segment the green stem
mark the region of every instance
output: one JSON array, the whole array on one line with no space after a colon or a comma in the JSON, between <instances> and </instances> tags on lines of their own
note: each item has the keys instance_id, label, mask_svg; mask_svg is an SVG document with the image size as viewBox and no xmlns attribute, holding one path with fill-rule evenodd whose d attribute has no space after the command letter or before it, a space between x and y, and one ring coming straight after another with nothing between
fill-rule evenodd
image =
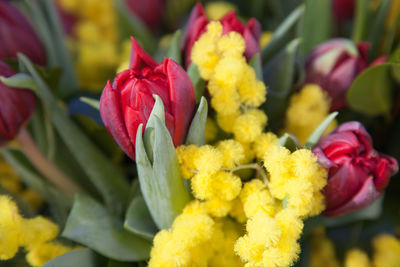
<instances>
[{"instance_id":1,"label":"green stem","mask_svg":"<svg viewBox=\"0 0 400 267\"><path fill-rule=\"evenodd\" d=\"M256 163L252 163L250 164L246 164L240 165L232 169L230 169L230 172L236 172L240 170L247 169L255 169L259 175L260 175L263 180L265 184L268 184L268 178L264 170L261 166Z\"/></svg>"},{"instance_id":2,"label":"green stem","mask_svg":"<svg viewBox=\"0 0 400 267\"><path fill-rule=\"evenodd\" d=\"M20 149L35 167L41 173L52 183L65 193L69 195L74 195L74 194L82 191L78 186L55 165L44 156L44 155L36 145L28 131L26 129L22 129L19 134L16 138L20 145Z\"/></svg>"}]
</instances>

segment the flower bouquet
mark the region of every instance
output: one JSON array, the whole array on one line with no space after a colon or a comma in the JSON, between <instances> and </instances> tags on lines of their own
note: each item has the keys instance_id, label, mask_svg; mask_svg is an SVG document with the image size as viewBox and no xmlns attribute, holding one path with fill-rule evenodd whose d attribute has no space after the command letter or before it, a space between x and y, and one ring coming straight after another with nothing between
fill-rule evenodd
<instances>
[{"instance_id":1,"label":"flower bouquet","mask_svg":"<svg viewBox=\"0 0 400 267\"><path fill-rule=\"evenodd\" d=\"M254 0L225 2L184 0L0 0L0 266L76 266L225 267L244 266L249 267L326 266L367 267L400 267L400 183L396 177L400 152L400 2L396 0Z\"/></svg>"}]
</instances>

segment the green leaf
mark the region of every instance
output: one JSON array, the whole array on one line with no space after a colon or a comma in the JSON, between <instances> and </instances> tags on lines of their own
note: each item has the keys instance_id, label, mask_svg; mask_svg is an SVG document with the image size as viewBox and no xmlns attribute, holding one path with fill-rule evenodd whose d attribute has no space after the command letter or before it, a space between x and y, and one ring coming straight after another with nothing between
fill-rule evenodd
<instances>
[{"instance_id":1,"label":"green leaf","mask_svg":"<svg viewBox=\"0 0 400 267\"><path fill-rule=\"evenodd\" d=\"M371 42L371 47L369 50L369 59L371 60L375 59L378 55L378 51L383 32L385 32L385 23L387 19L388 13L393 1L389 0L382 0L381 2L380 0L380 5L377 13L373 18L372 23L371 27L370 25L368 40Z\"/></svg>"},{"instance_id":2,"label":"green leaf","mask_svg":"<svg viewBox=\"0 0 400 267\"><path fill-rule=\"evenodd\" d=\"M182 177L180 173L176 152L170 135L164 123L158 117L154 116L154 128L155 136L153 148L153 165L148 159L141 134L143 125L140 125L137 131L136 142L136 159L141 191L154 221L159 229L166 229L170 228L175 217L179 214L190 199L190 197L184 185Z\"/></svg>"},{"instance_id":3,"label":"green leaf","mask_svg":"<svg viewBox=\"0 0 400 267\"><path fill-rule=\"evenodd\" d=\"M47 56L47 65L52 68L62 68L63 72L61 78L59 91L60 95L64 98L68 97L77 92L78 87L78 83L73 63L70 57L70 54L65 44L64 36L58 13L55 8L53 0L41 0L36 3L29 0L23 0L23 6L27 12L35 26L42 42L44 44Z\"/></svg>"},{"instance_id":4,"label":"green leaf","mask_svg":"<svg viewBox=\"0 0 400 267\"><path fill-rule=\"evenodd\" d=\"M146 125L146 128L143 139L144 140L146 152L148 157L151 162L153 162L153 153L152 153L155 140L155 134L154 130L155 126L155 117L158 117L164 124L165 122L165 114L164 107L163 103L161 99L158 95L153 95L154 100L155 98L155 103Z\"/></svg>"},{"instance_id":5,"label":"green leaf","mask_svg":"<svg viewBox=\"0 0 400 267\"><path fill-rule=\"evenodd\" d=\"M295 26L298 24L304 13L304 5L301 5L294 10L292 12L274 32L272 37L267 46L261 51L262 57L262 61L265 63L269 62L285 45L295 37Z\"/></svg>"},{"instance_id":6,"label":"green leaf","mask_svg":"<svg viewBox=\"0 0 400 267\"><path fill-rule=\"evenodd\" d=\"M295 39L288 44L282 52L277 55L269 62L264 67L264 81L268 88L267 91L267 101L264 103L263 108L267 113L269 120L269 125L273 130L277 130L282 126L280 125L286 109L287 99L295 82L296 70L296 58L301 39Z\"/></svg>"},{"instance_id":7,"label":"green leaf","mask_svg":"<svg viewBox=\"0 0 400 267\"><path fill-rule=\"evenodd\" d=\"M8 86L13 87L17 89L29 89L37 93L37 84L31 76L25 73L18 73L14 75L9 77L0 76L0 81Z\"/></svg>"},{"instance_id":8,"label":"green leaf","mask_svg":"<svg viewBox=\"0 0 400 267\"><path fill-rule=\"evenodd\" d=\"M305 228L303 232L304 236L310 234L312 230L319 226L332 227L336 227L345 225L351 223L358 222L364 220L374 220L380 218L382 213L382 209L384 197L384 194L369 206L365 208L355 212L353 212L347 215L334 218L330 218L322 216L313 217L308 219L305 223Z\"/></svg>"},{"instance_id":9,"label":"green leaf","mask_svg":"<svg viewBox=\"0 0 400 267\"><path fill-rule=\"evenodd\" d=\"M387 118L390 117L390 112L392 104L393 85L390 74L392 70L399 70L400 64L387 62L376 66L370 67L357 76L347 93L348 106L354 110L369 116L374 116L383 115Z\"/></svg>"},{"instance_id":10,"label":"green leaf","mask_svg":"<svg viewBox=\"0 0 400 267\"><path fill-rule=\"evenodd\" d=\"M333 112L325 118L323 122L321 122L318 126L308 138L304 146L306 149L310 149L311 150L318 142L321 137L332 122L338 114L338 112Z\"/></svg>"},{"instance_id":11,"label":"green leaf","mask_svg":"<svg viewBox=\"0 0 400 267\"><path fill-rule=\"evenodd\" d=\"M205 81L201 78L197 65L192 62L187 72L190 78L191 78L192 84L193 84L196 96L196 103L200 103L199 102L204 93L205 87Z\"/></svg>"},{"instance_id":12,"label":"green leaf","mask_svg":"<svg viewBox=\"0 0 400 267\"><path fill-rule=\"evenodd\" d=\"M256 74L256 78L259 80L263 80L262 69L261 62L261 58L259 53L256 53L251 59L249 63L249 64L254 70Z\"/></svg>"},{"instance_id":13,"label":"green leaf","mask_svg":"<svg viewBox=\"0 0 400 267\"><path fill-rule=\"evenodd\" d=\"M286 133L281 137L280 137L276 145L285 147L291 151L291 152L295 151L301 147L296 137L288 133Z\"/></svg>"},{"instance_id":14,"label":"green leaf","mask_svg":"<svg viewBox=\"0 0 400 267\"><path fill-rule=\"evenodd\" d=\"M315 46L331 38L332 30L332 0L306 0L304 17L303 18L301 34L302 40L301 52L303 56L307 55Z\"/></svg>"},{"instance_id":15,"label":"green leaf","mask_svg":"<svg viewBox=\"0 0 400 267\"><path fill-rule=\"evenodd\" d=\"M126 217L124 225L124 228L129 231L151 241L158 230L153 220L144 200L142 196L136 196L131 202L126 213Z\"/></svg>"},{"instance_id":16,"label":"green leaf","mask_svg":"<svg viewBox=\"0 0 400 267\"><path fill-rule=\"evenodd\" d=\"M29 60L24 56L20 54L19 58L21 62L35 81L35 89L38 95L43 102L46 110L50 115L55 128L60 136L76 159L91 181L102 195L108 207L120 215L124 207L127 203L129 192L129 185L121 171L104 155L79 128L68 116L66 112L60 106L48 87Z\"/></svg>"},{"instance_id":17,"label":"green leaf","mask_svg":"<svg viewBox=\"0 0 400 267\"><path fill-rule=\"evenodd\" d=\"M73 266L92 267L104 266L107 261L106 259L87 248L82 248L80 249L76 249L61 255L53 259L46 263L43 267L69 267Z\"/></svg>"},{"instance_id":18,"label":"green leaf","mask_svg":"<svg viewBox=\"0 0 400 267\"><path fill-rule=\"evenodd\" d=\"M353 32L352 37L353 41L357 43L365 39L366 32L368 19L369 9L369 1L361 0L357 0L356 3L356 7L355 20L353 28Z\"/></svg>"},{"instance_id":19,"label":"green leaf","mask_svg":"<svg viewBox=\"0 0 400 267\"><path fill-rule=\"evenodd\" d=\"M167 53L167 58L170 58L180 64L182 63L182 56L180 44L181 42L181 30L177 30L172 37L170 41Z\"/></svg>"},{"instance_id":20,"label":"green leaf","mask_svg":"<svg viewBox=\"0 0 400 267\"><path fill-rule=\"evenodd\" d=\"M107 211L104 207L92 199L86 196L77 194L75 198L74 204L71 211L62 234L62 236L84 245L107 257L120 261L135 261L144 260L149 257L151 246L150 242L123 229L122 224L116 220Z\"/></svg>"},{"instance_id":21,"label":"green leaf","mask_svg":"<svg viewBox=\"0 0 400 267\"><path fill-rule=\"evenodd\" d=\"M36 172L29 162L22 153L16 150L10 149L4 147L0 150L2 155L2 156L13 168L19 175L21 179L27 187L32 189L41 195L46 201L50 206L50 210L55 220L59 225L63 225L67 217L68 211L72 204L72 200L63 193L47 182Z\"/></svg>"},{"instance_id":22,"label":"green leaf","mask_svg":"<svg viewBox=\"0 0 400 267\"><path fill-rule=\"evenodd\" d=\"M193 144L198 145L200 146L205 144L205 130L207 118L208 110L208 106L207 101L205 97L201 97L200 103L198 108L192 120L186 139L186 144Z\"/></svg>"},{"instance_id":23,"label":"green leaf","mask_svg":"<svg viewBox=\"0 0 400 267\"><path fill-rule=\"evenodd\" d=\"M87 97L80 97L80 101L85 103L94 108L98 110L100 110L100 102L99 100Z\"/></svg>"},{"instance_id":24,"label":"green leaf","mask_svg":"<svg viewBox=\"0 0 400 267\"><path fill-rule=\"evenodd\" d=\"M153 36L151 32L143 22L137 16L133 14L127 6L125 0L114 0L113 2L118 15L118 18L120 22L120 28L123 38L128 38L132 35L144 48L145 46L147 52L153 53L156 47L156 43Z\"/></svg>"}]
</instances>

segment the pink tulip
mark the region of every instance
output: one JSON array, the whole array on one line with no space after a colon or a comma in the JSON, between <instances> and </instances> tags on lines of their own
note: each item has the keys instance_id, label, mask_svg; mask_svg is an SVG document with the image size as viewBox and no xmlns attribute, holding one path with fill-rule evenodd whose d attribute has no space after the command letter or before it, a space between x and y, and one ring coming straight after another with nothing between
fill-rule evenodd
<instances>
[{"instance_id":1,"label":"pink tulip","mask_svg":"<svg viewBox=\"0 0 400 267\"><path fill-rule=\"evenodd\" d=\"M14 6L6 1L0 1L0 60L12 58L16 58L18 53L23 53L33 62L40 65L45 65L46 61L45 52L43 47L33 28L23 14Z\"/></svg>"},{"instance_id":2,"label":"pink tulip","mask_svg":"<svg viewBox=\"0 0 400 267\"><path fill-rule=\"evenodd\" d=\"M161 24L163 19L163 14L165 10L165 6L166 0L126 0L127 5L129 9L133 14L137 16L150 28L154 30L158 28Z\"/></svg>"},{"instance_id":3,"label":"pink tulip","mask_svg":"<svg viewBox=\"0 0 400 267\"><path fill-rule=\"evenodd\" d=\"M354 17L355 4L355 0L334 0L332 1L333 15L337 22L341 23L346 21Z\"/></svg>"},{"instance_id":4,"label":"pink tulip","mask_svg":"<svg viewBox=\"0 0 400 267\"><path fill-rule=\"evenodd\" d=\"M257 53L260 51L259 42L262 31L260 23L255 18L251 18L248 22L247 25L241 22L237 17L235 11L231 11L219 20L223 27L223 33L225 34L233 31L237 32L243 36L246 46L245 55L248 61ZM183 48L186 67L188 67L191 62L190 57L192 48L194 44L206 30L206 27L209 22L205 14L203 7L201 3L197 3L191 13L188 21L183 43Z\"/></svg>"},{"instance_id":5,"label":"pink tulip","mask_svg":"<svg viewBox=\"0 0 400 267\"><path fill-rule=\"evenodd\" d=\"M344 39L332 39L317 46L308 56L306 60L306 82L318 84L327 92L331 99L331 110L336 110L344 108L347 104L346 99L346 93L349 88L356 77L360 73L368 67L367 57L367 52L369 48L369 43L360 43L357 45L350 40Z\"/></svg>"},{"instance_id":6,"label":"pink tulip","mask_svg":"<svg viewBox=\"0 0 400 267\"><path fill-rule=\"evenodd\" d=\"M0 145L5 142L14 139L18 134L21 128L26 124L33 113L35 109L36 100L34 95L30 90L16 89L10 88L1 82L0 83ZM8 77L14 75L15 73L10 67L1 61L0 62L0 76Z\"/></svg>"},{"instance_id":7,"label":"pink tulip","mask_svg":"<svg viewBox=\"0 0 400 267\"><path fill-rule=\"evenodd\" d=\"M324 215L331 217L341 216L363 208L374 202L382 193L388 184L390 179L398 170L398 164L396 160L389 156L378 152L373 148L372 139L361 123L353 121L341 124L338 128L329 134L322 138L313 150L318 157L320 164L328 170L328 183L324 190L327 206Z\"/></svg>"},{"instance_id":8,"label":"pink tulip","mask_svg":"<svg viewBox=\"0 0 400 267\"><path fill-rule=\"evenodd\" d=\"M100 101L100 111L101 117L109 133L125 152L129 156L135 160L135 144L137 128L142 123L145 127L155 102L153 95L156 94L162 99L165 110L165 117L166 125L170 133L175 146L180 145L184 140L194 112L195 104L195 94L193 86L189 77L180 65L171 59L166 59L159 64L139 46L135 39L132 38L132 49L129 69L123 71L117 75L112 84L109 81L103 91Z\"/></svg>"}]
</instances>

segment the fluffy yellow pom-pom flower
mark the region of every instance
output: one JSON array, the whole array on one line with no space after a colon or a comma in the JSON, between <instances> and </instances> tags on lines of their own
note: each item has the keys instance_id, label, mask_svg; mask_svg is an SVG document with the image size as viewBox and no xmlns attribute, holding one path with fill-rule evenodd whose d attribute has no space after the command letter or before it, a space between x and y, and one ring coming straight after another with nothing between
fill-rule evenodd
<instances>
[{"instance_id":1,"label":"fluffy yellow pom-pom flower","mask_svg":"<svg viewBox=\"0 0 400 267\"><path fill-rule=\"evenodd\" d=\"M233 129L233 133L235 137L235 139L241 142L247 143L254 142L258 136L260 136L262 132L263 128L263 121L260 119L261 118L250 113L246 113L237 117L234 123Z\"/></svg>"},{"instance_id":2,"label":"fluffy yellow pom-pom flower","mask_svg":"<svg viewBox=\"0 0 400 267\"><path fill-rule=\"evenodd\" d=\"M35 267L39 267L43 265L54 258L59 256L72 250L72 248L65 246L62 244L58 242L52 242L48 243L42 243L36 246L31 250L27 253L26 257L27 261L31 266Z\"/></svg>"},{"instance_id":3,"label":"fluffy yellow pom-pom flower","mask_svg":"<svg viewBox=\"0 0 400 267\"><path fill-rule=\"evenodd\" d=\"M344 266L347 267L370 267L371 265L368 256L364 251L357 249L353 249L346 253L345 262Z\"/></svg>"},{"instance_id":4,"label":"fluffy yellow pom-pom flower","mask_svg":"<svg viewBox=\"0 0 400 267\"><path fill-rule=\"evenodd\" d=\"M226 168L233 168L240 164L240 163L244 158L245 157L244 153L244 149L242 145L238 142L234 140L225 140L218 143L217 148L222 154L222 166Z\"/></svg>"}]
</instances>

